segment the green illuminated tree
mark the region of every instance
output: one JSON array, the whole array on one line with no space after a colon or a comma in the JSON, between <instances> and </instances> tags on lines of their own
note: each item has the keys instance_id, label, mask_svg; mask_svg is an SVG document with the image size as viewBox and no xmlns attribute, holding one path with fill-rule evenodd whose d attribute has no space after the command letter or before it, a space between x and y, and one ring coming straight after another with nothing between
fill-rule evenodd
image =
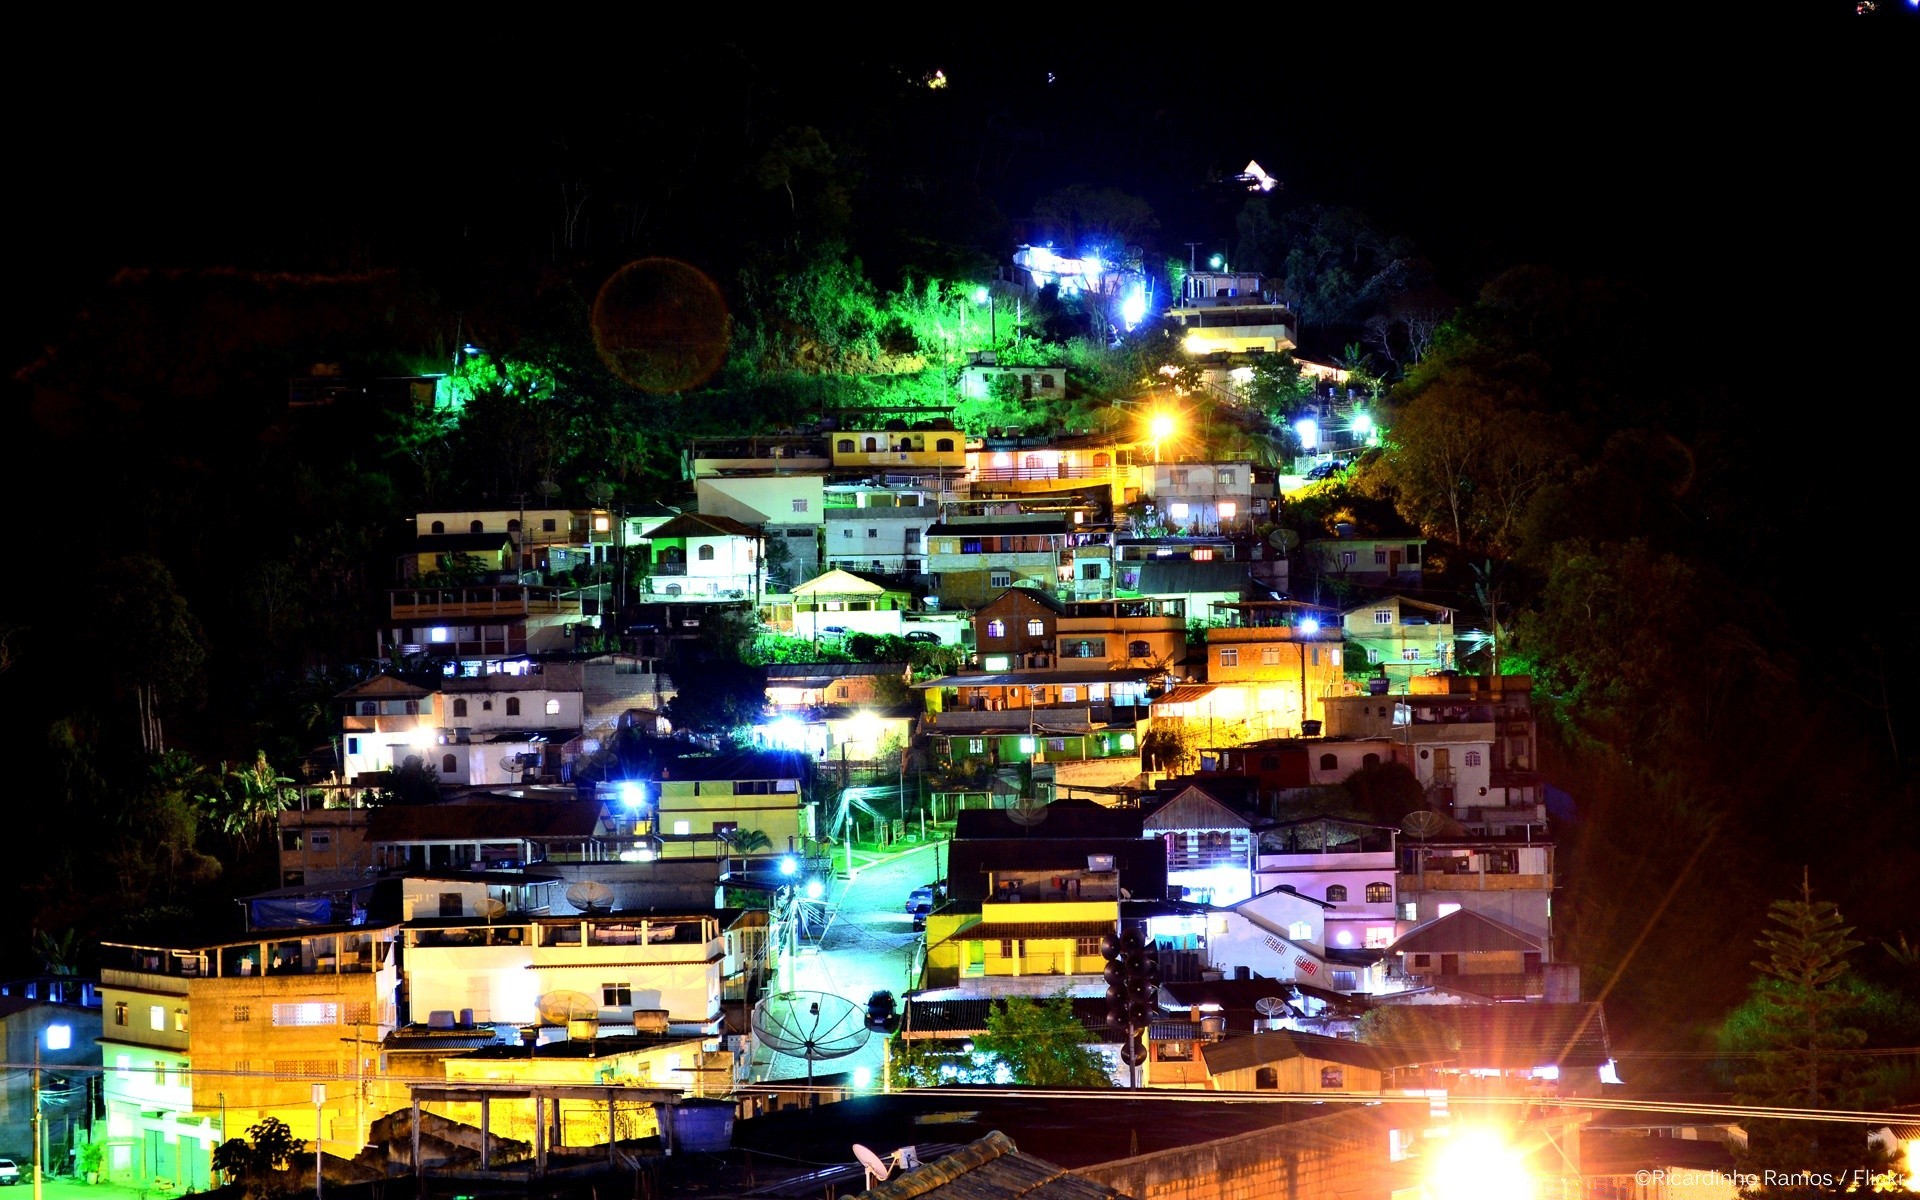
<instances>
[{"instance_id":1,"label":"green illuminated tree","mask_svg":"<svg viewBox=\"0 0 1920 1200\"><path fill-rule=\"evenodd\" d=\"M1031 1086L1109 1087L1112 1083L1100 1055L1085 1045L1094 1038L1073 1014L1071 1002L1065 995L1038 1000L1024 997L1010 997L993 1007L986 1019L988 1033L975 1041L976 1052L994 1055L1012 1071L1012 1083Z\"/></svg>"},{"instance_id":2,"label":"green illuminated tree","mask_svg":"<svg viewBox=\"0 0 1920 1200\"><path fill-rule=\"evenodd\" d=\"M1750 964L1758 973L1746 1002L1730 1016L1721 1033L1723 1049L1744 1053L1756 1067L1736 1080L1740 1103L1815 1110L1834 1106L1855 1073L1846 1054L1866 1042L1866 1032L1851 1024L1862 994L1849 986L1849 953L1861 945L1833 902L1813 900L1805 871L1798 899L1773 901L1767 914L1770 925L1754 941L1763 956ZM1865 1139L1849 1132L1841 1135L1810 1121L1754 1121L1749 1128L1750 1143L1742 1158L1743 1170L1754 1173L1833 1172L1837 1156L1845 1169L1884 1170L1887 1164L1868 1153ZM1844 1178L1835 1187L1763 1187L1752 1193L1772 1196L1840 1194L1848 1190Z\"/></svg>"}]
</instances>

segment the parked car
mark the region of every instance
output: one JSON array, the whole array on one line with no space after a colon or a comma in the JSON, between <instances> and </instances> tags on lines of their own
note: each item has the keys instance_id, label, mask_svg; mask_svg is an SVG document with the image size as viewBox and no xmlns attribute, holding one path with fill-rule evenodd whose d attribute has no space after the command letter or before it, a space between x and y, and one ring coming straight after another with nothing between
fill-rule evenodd
<instances>
[{"instance_id":1,"label":"parked car","mask_svg":"<svg viewBox=\"0 0 1920 1200\"><path fill-rule=\"evenodd\" d=\"M941 640L937 634L927 631L911 631L904 635L905 640L914 642L937 643Z\"/></svg>"},{"instance_id":2,"label":"parked car","mask_svg":"<svg viewBox=\"0 0 1920 1200\"><path fill-rule=\"evenodd\" d=\"M20 1182L21 1174L19 1167L13 1159L0 1158L0 1186L10 1186Z\"/></svg>"},{"instance_id":3,"label":"parked car","mask_svg":"<svg viewBox=\"0 0 1920 1200\"><path fill-rule=\"evenodd\" d=\"M930 886L913 889L906 902L906 913L916 916L924 916L930 912L934 906L936 893L935 888Z\"/></svg>"},{"instance_id":4,"label":"parked car","mask_svg":"<svg viewBox=\"0 0 1920 1200\"><path fill-rule=\"evenodd\" d=\"M833 636L845 636L848 631L846 627L837 625L828 625L820 628L820 633L824 635Z\"/></svg>"},{"instance_id":5,"label":"parked car","mask_svg":"<svg viewBox=\"0 0 1920 1200\"><path fill-rule=\"evenodd\" d=\"M1322 481L1336 477L1344 470L1346 464L1336 461L1330 461L1315 466L1309 470L1305 477L1308 481Z\"/></svg>"}]
</instances>

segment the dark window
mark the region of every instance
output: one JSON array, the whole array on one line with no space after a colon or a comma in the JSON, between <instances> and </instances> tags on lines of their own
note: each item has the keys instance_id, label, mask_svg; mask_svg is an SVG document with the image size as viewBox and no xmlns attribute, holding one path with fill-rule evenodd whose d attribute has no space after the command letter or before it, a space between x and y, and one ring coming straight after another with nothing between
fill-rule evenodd
<instances>
[{"instance_id":1,"label":"dark window","mask_svg":"<svg viewBox=\"0 0 1920 1200\"><path fill-rule=\"evenodd\" d=\"M1333 770L1338 768L1338 760L1336 755L1331 753L1321 754L1319 761L1319 768L1322 770Z\"/></svg>"},{"instance_id":2,"label":"dark window","mask_svg":"<svg viewBox=\"0 0 1920 1200\"><path fill-rule=\"evenodd\" d=\"M1362 761L1362 767L1368 767L1377 766L1380 761L1379 755L1375 753L1368 753L1363 756Z\"/></svg>"},{"instance_id":3,"label":"dark window","mask_svg":"<svg viewBox=\"0 0 1920 1200\"><path fill-rule=\"evenodd\" d=\"M1344 1069L1340 1067L1323 1067L1320 1074L1320 1087L1325 1088L1336 1089L1344 1087Z\"/></svg>"},{"instance_id":4,"label":"dark window","mask_svg":"<svg viewBox=\"0 0 1920 1200\"><path fill-rule=\"evenodd\" d=\"M851 439L840 439L837 444L837 451L841 453L851 453L855 451L855 442Z\"/></svg>"},{"instance_id":5,"label":"dark window","mask_svg":"<svg viewBox=\"0 0 1920 1200\"><path fill-rule=\"evenodd\" d=\"M557 531L556 518L544 518L542 521L542 531L550 533Z\"/></svg>"},{"instance_id":6,"label":"dark window","mask_svg":"<svg viewBox=\"0 0 1920 1200\"><path fill-rule=\"evenodd\" d=\"M448 754L443 757L441 770L443 774L452 775L457 772L458 762L456 755Z\"/></svg>"},{"instance_id":7,"label":"dark window","mask_svg":"<svg viewBox=\"0 0 1920 1200\"><path fill-rule=\"evenodd\" d=\"M1000 942L1000 956L1003 958L1010 958L1014 957L1014 941L1010 939L1002 939Z\"/></svg>"},{"instance_id":8,"label":"dark window","mask_svg":"<svg viewBox=\"0 0 1920 1200\"><path fill-rule=\"evenodd\" d=\"M1376 882L1366 885L1365 895L1367 903L1390 903L1392 899L1392 886L1383 882Z\"/></svg>"},{"instance_id":9,"label":"dark window","mask_svg":"<svg viewBox=\"0 0 1920 1200\"><path fill-rule=\"evenodd\" d=\"M954 440L950 438L942 438L937 440L935 449L939 452L952 452L954 449Z\"/></svg>"},{"instance_id":10,"label":"dark window","mask_svg":"<svg viewBox=\"0 0 1920 1200\"><path fill-rule=\"evenodd\" d=\"M1049 390L1055 388L1055 380L1053 375L1044 373L1041 377L1041 388Z\"/></svg>"},{"instance_id":11,"label":"dark window","mask_svg":"<svg viewBox=\"0 0 1920 1200\"><path fill-rule=\"evenodd\" d=\"M521 712L521 707L519 698L516 696L507 698L505 708L505 715L512 716L518 716Z\"/></svg>"},{"instance_id":12,"label":"dark window","mask_svg":"<svg viewBox=\"0 0 1920 1200\"><path fill-rule=\"evenodd\" d=\"M281 848L285 851L301 851L304 847L304 836L303 831L295 829L281 831Z\"/></svg>"},{"instance_id":13,"label":"dark window","mask_svg":"<svg viewBox=\"0 0 1920 1200\"><path fill-rule=\"evenodd\" d=\"M408 700L404 702L404 708L407 715L418 715L420 709L418 700Z\"/></svg>"},{"instance_id":14,"label":"dark window","mask_svg":"<svg viewBox=\"0 0 1920 1200\"><path fill-rule=\"evenodd\" d=\"M878 442L876 438L872 437L867 437L864 442L865 450L870 453L878 451Z\"/></svg>"},{"instance_id":15,"label":"dark window","mask_svg":"<svg viewBox=\"0 0 1920 1200\"><path fill-rule=\"evenodd\" d=\"M1150 643L1142 640L1129 641L1128 654L1130 658L1152 658L1152 649Z\"/></svg>"},{"instance_id":16,"label":"dark window","mask_svg":"<svg viewBox=\"0 0 1920 1200\"><path fill-rule=\"evenodd\" d=\"M435 535L440 535L445 533L445 527L444 522L435 520L431 525L431 533Z\"/></svg>"},{"instance_id":17,"label":"dark window","mask_svg":"<svg viewBox=\"0 0 1920 1200\"><path fill-rule=\"evenodd\" d=\"M296 887L303 886L305 882L304 871L298 870L283 871L282 886L289 887Z\"/></svg>"},{"instance_id":18,"label":"dark window","mask_svg":"<svg viewBox=\"0 0 1920 1200\"><path fill-rule=\"evenodd\" d=\"M507 520L506 528L509 533L518 533L521 528L521 522L516 518Z\"/></svg>"},{"instance_id":19,"label":"dark window","mask_svg":"<svg viewBox=\"0 0 1920 1200\"><path fill-rule=\"evenodd\" d=\"M468 716L468 701L465 699L455 699L452 704L452 716L459 718L463 718Z\"/></svg>"},{"instance_id":20,"label":"dark window","mask_svg":"<svg viewBox=\"0 0 1920 1200\"><path fill-rule=\"evenodd\" d=\"M602 985L603 1008L627 1008L632 1006L632 994L631 985L627 983L606 983Z\"/></svg>"},{"instance_id":21,"label":"dark window","mask_svg":"<svg viewBox=\"0 0 1920 1200\"><path fill-rule=\"evenodd\" d=\"M1263 1067L1256 1070L1255 1081L1255 1088L1259 1090L1278 1090L1278 1080L1277 1069L1270 1067Z\"/></svg>"},{"instance_id":22,"label":"dark window","mask_svg":"<svg viewBox=\"0 0 1920 1200\"><path fill-rule=\"evenodd\" d=\"M456 917L464 915L463 899L461 893L455 892L444 892L439 894L439 915L443 917Z\"/></svg>"},{"instance_id":23,"label":"dark window","mask_svg":"<svg viewBox=\"0 0 1920 1200\"><path fill-rule=\"evenodd\" d=\"M373 716L378 714L378 706L376 702L368 701L362 701L359 706L359 715L364 716Z\"/></svg>"},{"instance_id":24,"label":"dark window","mask_svg":"<svg viewBox=\"0 0 1920 1200\"><path fill-rule=\"evenodd\" d=\"M115 1002L114 1021L115 1026L128 1026L128 1003L124 1001Z\"/></svg>"},{"instance_id":25,"label":"dark window","mask_svg":"<svg viewBox=\"0 0 1920 1200\"><path fill-rule=\"evenodd\" d=\"M715 548L711 545L701 545L697 551L697 559L700 561L713 561L715 558Z\"/></svg>"},{"instance_id":26,"label":"dark window","mask_svg":"<svg viewBox=\"0 0 1920 1200\"><path fill-rule=\"evenodd\" d=\"M484 532L484 526L482 521L475 520L470 523L470 533L479 534Z\"/></svg>"},{"instance_id":27,"label":"dark window","mask_svg":"<svg viewBox=\"0 0 1920 1200\"><path fill-rule=\"evenodd\" d=\"M1406 561L1410 564L1416 564L1420 562L1420 556L1422 547L1418 544L1410 544L1406 546L1405 555ZM1446 623L1443 619L1442 623Z\"/></svg>"},{"instance_id":28,"label":"dark window","mask_svg":"<svg viewBox=\"0 0 1920 1200\"><path fill-rule=\"evenodd\" d=\"M1346 902L1348 895L1348 889L1342 885L1331 885L1326 890L1326 900L1331 903Z\"/></svg>"}]
</instances>

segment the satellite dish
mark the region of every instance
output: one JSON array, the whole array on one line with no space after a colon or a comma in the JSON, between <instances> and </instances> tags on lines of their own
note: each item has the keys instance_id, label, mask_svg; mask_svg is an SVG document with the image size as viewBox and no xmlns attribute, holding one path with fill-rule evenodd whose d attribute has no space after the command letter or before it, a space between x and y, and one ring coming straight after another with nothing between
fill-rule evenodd
<instances>
[{"instance_id":1,"label":"satellite dish","mask_svg":"<svg viewBox=\"0 0 1920 1200\"><path fill-rule=\"evenodd\" d=\"M488 898L480 902L480 915L490 921L503 916L507 913L508 907L505 901L495 898Z\"/></svg>"},{"instance_id":2,"label":"satellite dish","mask_svg":"<svg viewBox=\"0 0 1920 1200\"><path fill-rule=\"evenodd\" d=\"M1273 1018L1290 1011L1290 1006L1285 998L1270 996L1256 1000L1254 1006L1256 1012L1263 1017Z\"/></svg>"},{"instance_id":3,"label":"satellite dish","mask_svg":"<svg viewBox=\"0 0 1920 1200\"><path fill-rule=\"evenodd\" d=\"M1295 548L1300 542L1300 536L1297 531L1287 528L1277 528L1269 534L1268 542L1271 546L1284 552L1288 552Z\"/></svg>"},{"instance_id":4,"label":"satellite dish","mask_svg":"<svg viewBox=\"0 0 1920 1200\"><path fill-rule=\"evenodd\" d=\"M1045 820L1047 816L1048 804L1034 797L1020 794L1015 800L1012 806L1005 810L1009 819L1020 825L1031 827Z\"/></svg>"},{"instance_id":5,"label":"satellite dish","mask_svg":"<svg viewBox=\"0 0 1920 1200\"><path fill-rule=\"evenodd\" d=\"M591 996L578 991L562 990L543 994L537 1001L537 1011L544 1024L561 1026L567 1030L569 1038L589 1039L593 1037L599 1015L599 1003Z\"/></svg>"},{"instance_id":6,"label":"satellite dish","mask_svg":"<svg viewBox=\"0 0 1920 1200\"><path fill-rule=\"evenodd\" d=\"M866 1169L869 1189L874 1183L886 1181L892 1168L883 1158L866 1146L855 1143L852 1148L856 1157Z\"/></svg>"},{"instance_id":7,"label":"satellite dish","mask_svg":"<svg viewBox=\"0 0 1920 1200\"><path fill-rule=\"evenodd\" d=\"M1423 839L1434 836L1444 831L1448 821L1442 814L1431 810L1422 809L1408 813L1401 822L1402 830L1410 836Z\"/></svg>"},{"instance_id":8,"label":"satellite dish","mask_svg":"<svg viewBox=\"0 0 1920 1200\"><path fill-rule=\"evenodd\" d=\"M807 1083L811 1090L814 1063L851 1055L865 1046L870 1035L863 1010L844 997L828 993L810 991L778 993L764 998L755 1005L751 1017L751 1030L760 1042L777 1053L802 1058L807 1062Z\"/></svg>"},{"instance_id":9,"label":"satellite dish","mask_svg":"<svg viewBox=\"0 0 1920 1200\"><path fill-rule=\"evenodd\" d=\"M578 910L591 914L610 912L614 898L614 891L605 884L594 881L583 881L572 885L565 892L565 899Z\"/></svg>"}]
</instances>

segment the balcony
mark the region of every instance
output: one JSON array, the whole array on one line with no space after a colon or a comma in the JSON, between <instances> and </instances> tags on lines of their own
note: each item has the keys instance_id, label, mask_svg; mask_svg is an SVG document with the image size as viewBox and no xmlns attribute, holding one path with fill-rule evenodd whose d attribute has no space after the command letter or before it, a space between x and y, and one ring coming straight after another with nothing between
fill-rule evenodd
<instances>
[{"instance_id":1,"label":"balcony","mask_svg":"<svg viewBox=\"0 0 1920 1200\"><path fill-rule=\"evenodd\" d=\"M390 593L390 614L394 620L481 618L495 616L559 615L580 610L580 602L556 589L523 585L502 585L487 587L396 590Z\"/></svg>"},{"instance_id":2,"label":"balcony","mask_svg":"<svg viewBox=\"0 0 1920 1200\"><path fill-rule=\"evenodd\" d=\"M1462 873L1454 874L1429 872L1420 874L1398 874L1397 885L1401 894L1441 891L1508 891L1553 890L1553 876L1549 874L1487 873Z\"/></svg>"},{"instance_id":3,"label":"balcony","mask_svg":"<svg viewBox=\"0 0 1920 1200\"><path fill-rule=\"evenodd\" d=\"M1124 474L1131 475L1130 468L1109 466L1090 466L1070 465L1062 463L1052 467L1042 466L991 466L976 468L975 480L980 483L1003 482L1033 482L1063 480L1108 480Z\"/></svg>"}]
</instances>

